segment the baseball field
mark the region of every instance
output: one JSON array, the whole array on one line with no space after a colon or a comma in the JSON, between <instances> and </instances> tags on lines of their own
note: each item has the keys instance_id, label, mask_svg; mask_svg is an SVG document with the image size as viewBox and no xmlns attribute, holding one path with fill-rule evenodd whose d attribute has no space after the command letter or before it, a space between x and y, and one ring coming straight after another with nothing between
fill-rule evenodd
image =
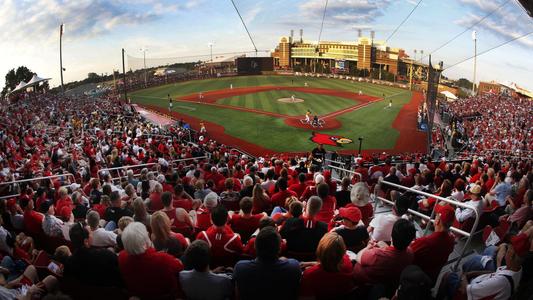
<instances>
[{"instance_id":1,"label":"baseball field","mask_svg":"<svg viewBox=\"0 0 533 300\"><path fill-rule=\"evenodd\" d=\"M421 94L398 88L344 79L323 78L275 75L277 76L244 76L190 81L172 84L141 90L131 93L132 102L151 110L168 114L168 94L173 100L172 118L182 118L198 130L200 121L207 125L207 137L226 144L236 146L253 154L289 152L305 152L311 150L317 142L325 142L327 149L347 153L356 153L359 146L358 138L363 137L362 149L367 152L385 151L393 153L404 152L424 152L426 147L425 134L416 130L416 115L418 107L423 98ZM321 126L313 126L305 121L308 110L311 121L316 116Z\"/></svg>"}]
</instances>

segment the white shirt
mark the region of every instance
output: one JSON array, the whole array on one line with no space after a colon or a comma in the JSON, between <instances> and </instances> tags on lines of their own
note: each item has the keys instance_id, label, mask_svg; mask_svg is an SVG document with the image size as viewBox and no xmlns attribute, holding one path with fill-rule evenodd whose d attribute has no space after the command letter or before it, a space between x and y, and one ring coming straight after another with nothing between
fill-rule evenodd
<instances>
[{"instance_id":1,"label":"white shirt","mask_svg":"<svg viewBox=\"0 0 533 300\"><path fill-rule=\"evenodd\" d=\"M506 266L502 266L493 273L481 275L473 279L467 287L467 296L469 300L488 298L496 300L505 300L510 298L512 294L511 291L511 286L508 279L503 275L511 276L513 280L515 290L517 289L522 275L522 270L515 272L511 270L508 270Z\"/></svg>"},{"instance_id":2,"label":"white shirt","mask_svg":"<svg viewBox=\"0 0 533 300\"><path fill-rule=\"evenodd\" d=\"M95 230L94 230L92 235L92 239L91 246L100 247L114 246L116 245L116 241L117 235L113 232L111 231L107 231L103 228L99 228Z\"/></svg>"},{"instance_id":3,"label":"white shirt","mask_svg":"<svg viewBox=\"0 0 533 300\"><path fill-rule=\"evenodd\" d=\"M456 210L455 214L457 221L462 222L470 218L475 218L475 211L471 209L457 207ZM482 205L483 201L480 199L481 200L477 201L470 200L464 203L466 204L476 208L477 211L480 216L482 212Z\"/></svg>"},{"instance_id":4,"label":"white shirt","mask_svg":"<svg viewBox=\"0 0 533 300\"><path fill-rule=\"evenodd\" d=\"M379 215L372 219L369 225L374 228L371 234L371 238L376 241L385 241L383 242L391 241L391 235L394 224L399 218L398 216L392 213L387 214L383 214Z\"/></svg>"}]
</instances>

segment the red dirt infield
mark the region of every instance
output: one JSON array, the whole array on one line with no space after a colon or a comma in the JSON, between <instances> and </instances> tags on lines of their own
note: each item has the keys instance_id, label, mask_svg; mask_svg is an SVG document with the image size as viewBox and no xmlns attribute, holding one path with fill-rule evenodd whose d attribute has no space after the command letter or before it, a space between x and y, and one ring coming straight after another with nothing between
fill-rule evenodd
<instances>
[{"instance_id":1,"label":"red dirt infield","mask_svg":"<svg viewBox=\"0 0 533 300\"><path fill-rule=\"evenodd\" d=\"M383 99L364 95L359 95L355 93L318 88L261 86L254 87L226 89L202 93L203 99L200 100L203 104L267 115L282 118L287 125L295 127L308 129L314 131L326 130L339 128L342 124L337 120L336 116L355 110ZM356 100L361 102L354 106L327 114L321 117L327 122L323 128L316 129L300 122L303 116L293 117L275 113L241 107L217 104L216 101L223 98L264 91L274 90L272 89L287 90L328 95ZM424 98L420 92L412 92L411 101L403 106L392 125L400 134L393 149L368 149L363 151L364 154L371 154L377 152L398 153L413 152L426 153L427 142L426 133L416 130L418 108ZM227 145L235 146L251 154L259 156L276 154L280 152L245 141L245 140L226 134L223 126L204 120L180 113L172 112L171 117L177 120L182 119L194 128L199 129L199 123L203 121L208 129L208 137ZM169 115L168 110L162 107L151 105L138 105L159 114ZM199 93L181 97L178 101L199 102ZM338 153L349 154L358 153L354 150L344 150L340 147Z\"/></svg>"}]
</instances>

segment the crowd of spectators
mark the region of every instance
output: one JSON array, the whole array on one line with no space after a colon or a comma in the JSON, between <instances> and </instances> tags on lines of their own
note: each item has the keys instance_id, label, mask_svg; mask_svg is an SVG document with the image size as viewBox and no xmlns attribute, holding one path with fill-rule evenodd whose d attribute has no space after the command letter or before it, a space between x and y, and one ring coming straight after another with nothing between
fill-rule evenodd
<instances>
[{"instance_id":1,"label":"crowd of spectators","mask_svg":"<svg viewBox=\"0 0 533 300\"><path fill-rule=\"evenodd\" d=\"M416 154L403 163L394 163L383 153L385 163L359 157L354 170L363 176L335 181L321 157L268 157L257 159L233 153L226 146L207 139L199 145L187 142L187 131L178 126L162 129L143 120L128 104L109 98L67 98L45 95L1 106L0 120L0 247L2 254L0 274L0 294L7 299L48 297L52 299L62 293L77 299L97 295L116 299L133 296L143 299L275 299L309 298L314 299L373 298L428 299L440 273L460 237L451 233L450 226L469 231L476 210L498 234L499 241L492 237L482 256L467 259L461 273L445 274L441 296L456 297L505 299L531 286L533 255L531 160L488 156L458 163L434 162ZM472 208L463 209L431 197L424 198L379 184L380 179L469 204ZM394 201L391 214L375 214L372 191ZM421 224L408 213L409 208L428 214L435 210L434 224ZM431 226L431 234L423 236L420 226ZM502 233L501 223L509 224Z\"/></svg>"},{"instance_id":2,"label":"crowd of spectators","mask_svg":"<svg viewBox=\"0 0 533 300\"><path fill-rule=\"evenodd\" d=\"M447 104L445 109L451 116L451 124L450 133L452 138L463 140L462 144L463 150L469 153L480 153L486 150L499 150L503 153L508 154L522 154L530 155L533 150L533 138L532 121L533 103L530 99L512 97L501 95L487 93L455 101Z\"/></svg>"}]
</instances>

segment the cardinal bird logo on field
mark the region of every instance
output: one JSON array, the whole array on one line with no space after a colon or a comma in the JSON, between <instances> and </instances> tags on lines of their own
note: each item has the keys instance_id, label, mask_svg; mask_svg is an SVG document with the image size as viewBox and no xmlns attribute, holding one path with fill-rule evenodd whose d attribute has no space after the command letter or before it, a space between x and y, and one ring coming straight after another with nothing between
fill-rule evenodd
<instances>
[{"instance_id":1,"label":"cardinal bird logo on field","mask_svg":"<svg viewBox=\"0 0 533 300\"><path fill-rule=\"evenodd\" d=\"M353 140L340 136L325 134L313 132L311 137L310 140L315 143L320 144L334 146L342 147L343 144L346 144L353 143Z\"/></svg>"}]
</instances>

